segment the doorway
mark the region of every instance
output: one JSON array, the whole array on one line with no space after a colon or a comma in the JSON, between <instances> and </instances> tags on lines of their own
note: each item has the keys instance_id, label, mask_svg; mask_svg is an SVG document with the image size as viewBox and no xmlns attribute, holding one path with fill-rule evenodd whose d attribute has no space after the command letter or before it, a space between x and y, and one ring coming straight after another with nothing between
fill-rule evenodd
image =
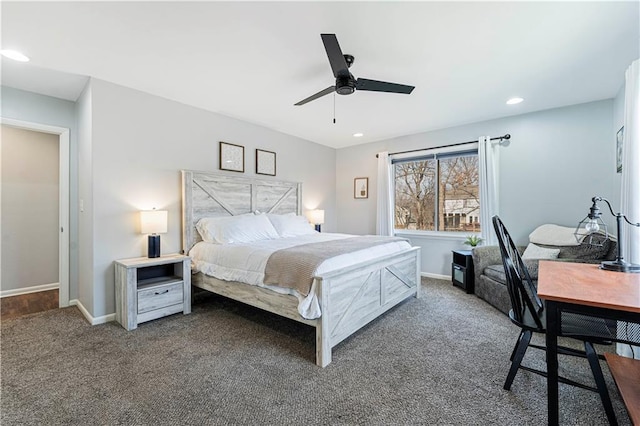
<instances>
[{"instance_id":1,"label":"doorway","mask_svg":"<svg viewBox=\"0 0 640 426\"><path fill-rule=\"evenodd\" d=\"M0 122L3 126L49 134L57 136L58 142L58 233L58 274L59 292L58 303L59 307L65 307L69 306L69 191L69 129L65 128L24 121L5 118L0 118ZM2 245L0 245L0 263L4 257L2 254ZM0 283L3 279L0 267ZM0 234L2 231L2 225L0 222Z\"/></svg>"}]
</instances>

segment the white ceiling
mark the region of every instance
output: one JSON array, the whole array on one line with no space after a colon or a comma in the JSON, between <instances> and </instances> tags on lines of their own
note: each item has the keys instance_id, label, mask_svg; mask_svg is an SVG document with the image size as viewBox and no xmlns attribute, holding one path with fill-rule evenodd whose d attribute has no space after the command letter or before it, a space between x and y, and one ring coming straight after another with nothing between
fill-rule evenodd
<instances>
[{"instance_id":1,"label":"white ceiling","mask_svg":"<svg viewBox=\"0 0 640 426\"><path fill-rule=\"evenodd\" d=\"M2 84L75 101L88 75L270 128L336 148L515 114L615 97L623 82L625 69L640 56L640 2L623 2L227 2L71 2L1 2L2 47L20 50L31 58L29 64L2 62ZM334 103L333 94L296 108L293 104L335 83L319 34L335 33L344 53L354 54L353 76L415 85L411 96L361 91L349 96L335 95L336 124L332 124ZM505 100L516 95L526 99L522 104L507 107ZM360 131L366 135L358 140L351 135Z\"/></svg>"}]
</instances>

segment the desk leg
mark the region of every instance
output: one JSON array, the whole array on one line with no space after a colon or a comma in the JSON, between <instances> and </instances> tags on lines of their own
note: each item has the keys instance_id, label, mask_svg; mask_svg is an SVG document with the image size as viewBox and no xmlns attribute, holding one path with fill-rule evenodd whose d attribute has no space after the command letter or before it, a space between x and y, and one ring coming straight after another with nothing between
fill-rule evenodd
<instances>
[{"instance_id":1,"label":"desk leg","mask_svg":"<svg viewBox=\"0 0 640 426\"><path fill-rule=\"evenodd\" d=\"M547 380L548 404L548 425L559 425L558 385L558 363L557 340L560 328L560 324L559 311L557 303L550 301L546 301L546 345L547 349L546 354L547 371L548 375Z\"/></svg>"}]
</instances>

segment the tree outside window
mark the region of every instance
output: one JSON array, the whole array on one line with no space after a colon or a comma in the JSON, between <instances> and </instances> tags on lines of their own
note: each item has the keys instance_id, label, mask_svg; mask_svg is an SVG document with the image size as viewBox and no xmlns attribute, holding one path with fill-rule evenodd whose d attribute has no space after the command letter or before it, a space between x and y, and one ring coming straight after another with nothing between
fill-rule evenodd
<instances>
[{"instance_id":1,"label":"tree outside window","mask_svg":"<svg viewBox=\"0 0 640 426\"><path fill-rule=\"evenodd\" d=\"M448 154L442 158L399 162L394 164L395 178L395 229L458 232L480 232L480 210L478 164L477 154L465 154L456 155Z\"/></svg>"}]
</instances>

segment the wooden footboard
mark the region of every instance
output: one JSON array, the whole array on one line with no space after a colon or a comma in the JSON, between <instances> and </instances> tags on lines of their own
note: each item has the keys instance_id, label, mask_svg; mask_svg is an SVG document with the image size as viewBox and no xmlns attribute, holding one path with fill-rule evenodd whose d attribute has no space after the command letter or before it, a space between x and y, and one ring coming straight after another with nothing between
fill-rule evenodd
<instances>
[{"instance_id":1,"label":"wooden footboard","mask_svg":"<svg viewBox=\"0 0 640 426\"><path fill-rule=\"evenodd\" d=\"M371 321L410 296L418 297L420 287L419 248L415 247L399 253L345 268L315 277L315 286L322 313L321 318L313 320L303 319L298 312L298 301L296 297L277 293L270 290L246 284L219 280L199 273L192 281L195 286L303 323L316 327L316 364L324 368L331 362L332 348Z\"/></svg>"},{"instance_id":2,"label":"wooden footboard","mask_svg":"<svg viewBox=\"0 0 640 426\"><path fill-rule=\"evenodd\" d=\"M324 367L331 362L332 348L371 321L412 295L419 298L420 281L419 258L420 248L414 247L404 252L332 272L316 278L316 289L323 313L316 326L316 365Z\"/></svg>"}]
</instances>

